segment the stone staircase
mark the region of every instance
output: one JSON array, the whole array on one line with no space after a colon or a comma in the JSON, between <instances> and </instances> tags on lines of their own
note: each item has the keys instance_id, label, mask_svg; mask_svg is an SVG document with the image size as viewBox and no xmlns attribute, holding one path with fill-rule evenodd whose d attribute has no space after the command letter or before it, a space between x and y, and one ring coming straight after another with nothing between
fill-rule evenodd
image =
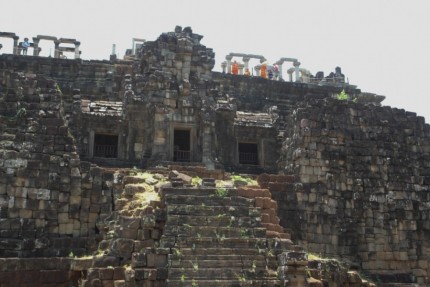
<instances>
[{"instance_id":1,"label":"stone staircase","mask_svg":"<svg viewBox=\"0 0 430 287\"><path fill-rule=\"evenodd\" d=\"M116 211L98 226L106 236L99 246L99 250L104 251L102 255L94 256L88 267L88 271L80 286L85 287L100 286L137 286L184 287L265 286L269 287L284 286L305 286L306 279L305 262L306 253L292 243L289 236L279 224L279 219L276 215L276 202L271 199L269 190L260 187L216 188L214 179L204 178L202 185L197 187L185 184L181 178L177 177L170 178L170 183L159 188L160 201L151 201L149 205L143 209L130 209L139 197L141 190L134 185L141 182L142 178L128 177L124 179L123 197L116 200Z\"/></svg>"},{"instance_id":2,"label":"stone staircase","mask_svg":"<svg viewBox=\"0 0 430 287\"><path fill-rule=\"evenodd\" d=\"M262 226L261 208L255 206L255 199L243 197L238 189L230 189L210 187L190 188L186 187L162 188L162 198L165 202L166 210L166 224L160 242L161 247L170 248L172 252L168 256L168 276L167 283L169 287L184 286L218 286L283 286L281 281L278 277L278 267L277 256L280 252L293 249L294 247L289 239L266 239L266 228Z\"/></svg>"}]
</instances>

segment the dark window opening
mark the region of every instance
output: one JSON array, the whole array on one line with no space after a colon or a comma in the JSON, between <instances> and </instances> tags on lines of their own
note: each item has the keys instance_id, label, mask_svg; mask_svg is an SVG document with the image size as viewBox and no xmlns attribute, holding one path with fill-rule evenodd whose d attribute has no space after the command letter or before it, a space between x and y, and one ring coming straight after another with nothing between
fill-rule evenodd
<instances>
[{"instance_id":1,"label":"dark window opening","mask_svg":"<svg viewBox=\"0 0 430 287\"><path fill-rule=\"evenodd\" d=\"M118 142L118 136L114 135L95 134L94 143L94 157L116 158L117 158Z\"/></svg>"},{"instance_id":2,"label":"dark window opening","mask_svg":"<svg viewBox=\"0 0 430 287\"><path fill-rule=\"evenodd\" d=\"M173 161L182 162L190 162L191 151L190 150L190 131L188 130L174 130L174 146L173 157Z\"/></svg>"},{"instance_id":3,"label":"dark window opening","mask_svg":"<svg viewBox=\"0 0 430 287\"><path fill-rule=\"evenodd\" d=\"M249 143L239 143L238 147L239 157L239 164L243 164L258 165L258 149L257 144Z\"/></svg>"}]
</instances>

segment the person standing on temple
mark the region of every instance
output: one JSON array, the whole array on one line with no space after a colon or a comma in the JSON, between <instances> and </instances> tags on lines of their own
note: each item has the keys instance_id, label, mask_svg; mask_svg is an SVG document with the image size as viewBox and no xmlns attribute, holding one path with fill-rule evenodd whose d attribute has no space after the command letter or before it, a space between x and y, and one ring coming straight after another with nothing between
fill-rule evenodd
<instances>
[{"instance_id":1,"label":"person standing on temple","mask_svg":"<svg viewBox=\"0 0 430 287\"><path fill-rule=\"evenodd\" d=\"M238 64L235 60L232 65L232 74L237 75L238 73Z\"/></svg>"},{"instance_id":2,"label":"person standing on temple","mask_svg":"<svg viewBox=\"0 0 430 287\"><path fill-rule=\"evenodd\" d=\"M30 47L30 43L28 41L29 39L28 38L24 38L24 42L22 44L22 53L23 55L27 55L28 48Z\"/></svg>"},{"instance_id":3,"label":"person standing on temple","mask_svg":"<svg viewBox=\"0 0 430 287\"><path fill-rule=\"evenodd\" d=\"M267 78L267 65L268 64L264 63L261 65L260 72L260 76L263 78Z\"/></svg>"}]
</instances>

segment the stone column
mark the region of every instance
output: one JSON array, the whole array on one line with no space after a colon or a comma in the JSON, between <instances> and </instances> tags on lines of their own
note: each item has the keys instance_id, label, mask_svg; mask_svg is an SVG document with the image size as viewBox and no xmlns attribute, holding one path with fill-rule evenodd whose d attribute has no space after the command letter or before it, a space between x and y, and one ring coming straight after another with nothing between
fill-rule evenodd
<instances>
[{"instance_id":1,"label":"stone column","mask_svg":"<svg viewBox=\"0 0 430 287\"><path fill-rule=\"evenodd\" d=\"M93 158L94 154L94 145L95 131L93 130L91 130L89 134L88 145L89 143L88 150L88 156L89 158Z\"/></svg>"},{"instance_id":2,"label":"stone column","mask_svg":"<svg viewBox=\"0 0 430 287\"><path fill-rule=\"evenodd\" d=\"M276 63L278 66L279 71L278 74L278 80L282 80L283 78L282 70L283 62L280 61Z\"/></svg>"},{"instance_id":3,"label":"stone column","mask_svg":"<svg viewBox=\"0 0 430 287\"><path fill-rule=\"evenodd\" d=\"M80 57L80 53L79 46L80 48L80 43L81 42L77 41L73 44L75 44L75 59L79 59Z\"/></svg>"},{"instance_id":4,"label":"stone column","mask_svg":"<svg viewBox=\"0 0 430 287\"><path fill-rule=\"evenodd\" d=\"M212 159L211 153L212 151L212 143L213 141L212 134L214 134L213 127L213 123L211 123L207 121L204 122L203 135L203 139L202 144L203 142L202 153L202 161L205 165L207 169L212 170L216 167Z\"/></svg>"},{"instance_id":5,"label":"stone column","mask_svg":"<svg viewBox=\"0 0 430 287\"><path fill-rule=\"evenodd\" d=\"M222 73L226 73L227 62L225 61L221 63Z\"/></svg>"},{"instance_id":6,"label":"stone column","mask_svg":"<svg viewBox=\"0 0 430 287\"><path fill-rule=\"evenodd\" d=\"M36 37L33 37L33 41L34 47L33 52L33 56L39 56L40 51L39 44L40 39Z\"/></svg>"},{"instance_id":7,"label":"stone column","mask_svg":"<svg viewBox=\"0 0 430 287\"><path fill-rule=\"evenodd\" d=\"M254 68L256 72L256 76L260 76L260 73L261 65L258 65L254 67Z\"/></svg>"},{"instance_id":8,"label":"stone column","mask_svg":"<svg viewBox=\"0 0 430 287\"><path fill-rule=\"evenodd\" d=\"M60 58L60 53L59 48L60 42L59 40L55 40L54 42L55 46L54 54L54 58Z\"/></svg>"},{"instance_id":9,"label":"stone column","mask_svg":"<svg viewBox=\"0 0 430 287\"><path fill-rule=\"evenodd\" d=\"M286 71L288 72L289 76L289 81L292 82L293 80L293 76L292 78L293 71L291 70Z\"/></svg>"},{"instance_id":10,"label":"stone column","mask_svg":"<svg viewBox=\"0 0 430 287\"><path fill-rule=\"evenodd\" d=\"M231 74L231 61L233 57L234 56L228 55L226 56L227 66L227 73Z\"/></svg>"},{"instance_id":11,"label":"stone column","mask_svg":"<svg viewBox=\"0 0 430 287\"><path fill-rule=\"evenodd\" d=\"M244 67L245 71L247 69L249 69L249 65L250 57L243 57Z\"/></svg>"},{"instance_id":12,"label":"stone column","mask_svg":"<svg viewBox=\"0 0 430 287\"><path fill-rule=\"evenodd\" d=\"M239 73L237 74L242 75L243 75L244 68L244 64L242 63L238 63L238 67Z\"/></svg>"},{"instance_id":13,"label":"stone column","mask_svg":"<svg viewBox=\"0 0 430 287\"><path fill-rule=\"evenodd\" d=\"M18 41L19 37L18 36L14 36L13 39L14 40L13 47L13 53L14 55L18 55L19 53L18 45Z\"/></svg>"},{"instance_id":14,"label":"stone column","mask_svg":"<svg viewBox=\"0 0 430 287\"><path fill-rule=\"evenodd\" d=\"M293 65L295 68L295 74L296 80L294 81L299 82L300 80L300 72L299 68L300 66L300 62L294 62Z\"/></svg>"}]
</instances>

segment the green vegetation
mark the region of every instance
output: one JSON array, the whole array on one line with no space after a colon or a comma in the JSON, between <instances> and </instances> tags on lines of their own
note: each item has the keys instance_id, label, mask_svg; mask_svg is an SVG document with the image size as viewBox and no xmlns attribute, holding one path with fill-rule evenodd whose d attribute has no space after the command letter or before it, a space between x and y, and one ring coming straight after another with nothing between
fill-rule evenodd
<instances>
[{"instance_id":1,"label":"green vegetation","mask_svg":"<svg viewBox=\"0 0 430 287\"><path fill-rule=\"evenodd\" d=\"M351 101L355 103L357 103L358 99L357 97L353 97L349 95L344 91L346 90L342 90L339 94L336 95L336 99L338 100L345 101Z\"/></svg>"},{"instance_id":2,"label":"green vegetation","mask_svg":"<svg viewBox=\"0 0 430 287\"><path fill-rule=\"evenodd\" d=\"M192 265L194 270L197 271L198 271L199 267L198 265L197 258L195 262L191 262Z\"/></svg>"},{"instance_id":3,"label":"green vegetation","mask_svg":"<svg viewBox=\"0 0 430 287\"><path fill-rule=\"evenodd\" d=\"M19 108L14 116L3 116L5 115L0 116L0 118L3 118L9 121L15 121L24 117L27 113L27 112L25 108Z\"/></svg>"},{"instance_id":4,"label":"green vegetation","mask_svg":"<svg viewBox=\"0 0 430 287\"><path fill-rule=\"evenodd\" d=\"M201 178L197 176L195 177L193 177L191 181L191 184L195 186L197 186L201 185L202 181L202 178Z\"/></svg>"},{"instance_id":5,"label":"green vegetation","mask_svg":"<svg viewBox=\"0 0 430 287\"><path fill-rule=\"evenodd\" d=\"M233 175L232 174L231 179L233 182L239 181L237 182L244 182L248 185L256 185L258 184L257 181L249 177L240 175Z\"/></svg>"},{"instance_id":6,"label":"green vegetation","mask_svg":"<svg viewBox=\"0 0 430 287\"><path fill-rule=\"evenodd\" d=\"M249 236L246 229L244 228L240 228L240 234L242 238L248 238Z\"/></svg>"},{"instance_id":7,"label":"green vegetation","mask_svg":"<svg viewBox=\"0 0 430 287\"><path fill-rule=\"evenodd\" d=\"M349 99L349 95L344 91L346 90L342 90L341 93L337 94L336 98L338 99L336 100L347 100Z\"/></svg>"},{"instance_id":8,"label":"green vegetation","mask_svg":"<svg viewBox=\"0 0 430 287\"><path fill-rule=\"evenodd\" d=\"M308 256L308 260L319 260L324 259L320 256L322 255L318 255L314 253L307 253Z\"/></svg>"},{"instance_id":9,"label":"green vegetation","mask_svg":"<svg viewBox=\"0 0 430 287\"><path fill-rule=\"evenodd\" d=\"M256 260L253 260L251 268L251 270L254 274L256 270Z\"/></svg>"},{"instance_id":10,"label":"green vegetation","mask_svg":"<svg viewBox=\"0 0 430 287\"><path fill-rule=\"evenodd\" d=\"M173 252L172 256L172 260L178 261L181 262L182 260L182 252L178 249L174 249Z\"/></svg>"},{"instance_id":11,"label":"green vegetation","mask_svg":"<svg viewBox=\"0 0 430 287\"><path fill-rule=\"evenodd\" d=\"M229 192L226 188L217 188L215 191L215 195L222 198L227 197Z\"/></svg>"},{"instance_id":12,"label":"green vegetation","mask_svg":"<svg viewBox=\"0 0 430 287\"><path fill-rule=\"evenodd\" d=\"M246 280L245 275L243 274L236 274L236 276L237 280L241 282L245 282Z\"/></svg>"}]
</instances>

